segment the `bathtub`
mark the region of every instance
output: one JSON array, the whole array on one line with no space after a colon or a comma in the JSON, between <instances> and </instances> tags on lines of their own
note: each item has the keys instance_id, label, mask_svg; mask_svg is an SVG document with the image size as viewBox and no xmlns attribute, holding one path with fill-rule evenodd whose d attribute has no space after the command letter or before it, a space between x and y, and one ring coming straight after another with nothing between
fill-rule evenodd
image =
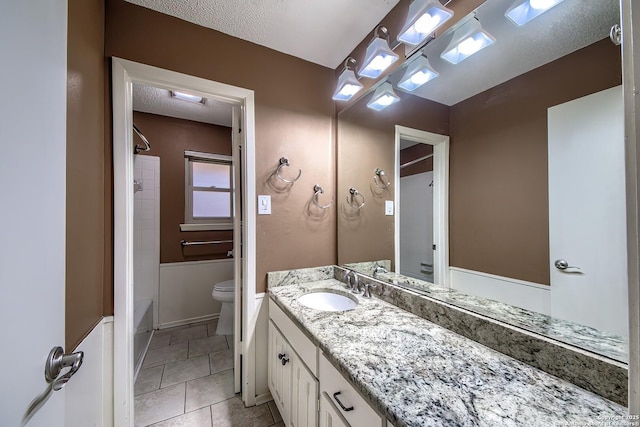
<instances>
[{"instance_id":1,"label":"bathtub","mask_svg":"<svg viewBox=\"0 0 640 427\"><path fill-rule=\"evenodd\" d=\"M152 335L153 325L152 300L135 301L134 308L134 368L135 366L134 382L141 367L148 346Z\"/></svg>"}]
</instances>

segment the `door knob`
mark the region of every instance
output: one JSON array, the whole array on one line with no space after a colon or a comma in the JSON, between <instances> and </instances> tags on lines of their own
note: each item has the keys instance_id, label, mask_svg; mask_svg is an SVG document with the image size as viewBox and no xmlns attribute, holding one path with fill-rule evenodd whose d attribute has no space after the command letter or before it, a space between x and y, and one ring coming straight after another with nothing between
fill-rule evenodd
<instances>
[{"instance_id":1,"label":"door knob","mask_svg":"<svg viewBox=\"0 0 640 427\"><path fill-rule=\"evenodd\" d=\"M563 259L559 259L554 262L554 265L557 269L562 270L573 269L577 269L579 270L581 268L574 266L570 266L568 262Z\"/></svg>"}]
</instances>

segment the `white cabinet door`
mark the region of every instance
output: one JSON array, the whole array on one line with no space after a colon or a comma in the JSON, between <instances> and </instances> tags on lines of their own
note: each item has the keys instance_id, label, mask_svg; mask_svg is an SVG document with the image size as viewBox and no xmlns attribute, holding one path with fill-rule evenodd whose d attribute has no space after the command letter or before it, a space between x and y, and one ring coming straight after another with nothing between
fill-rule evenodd
<instances>
[{"instance_id":1,"label":"white cabinet door","mask_svg":"<svg viewBox=\"0 0 640 427\"><path fill-rule=\"evenodd\" d=\"M320 401L319 427L350 427L347 421L342 417L329 399L328 395L326 393L322 393Z\"/></svg>"},{"instance_id":2,"label":"white cabinet door","mask_svg":"<svg viewBox=\"0 0 640 427\"><path fill-rule=\"evenodd\" d=\"M290 427L317 427L318 382L316 378L311 374L302 361L293 351L290 356L292 373L291 382L291 398Z\"/></svg>"},{"instance_id":3,"label":"white cabinet door","mask_svg":"<svg viewBox=\"0 0 640 427\"><path fill-rule=\"evenodd\" d=\"M290 360L292 351L284 338L272 322L269 322L268 353L268 380L269 388L276 404L282 416L285 425L289 425L290 406L291 398L291 365Z\"/></svg>"}]
</instances>

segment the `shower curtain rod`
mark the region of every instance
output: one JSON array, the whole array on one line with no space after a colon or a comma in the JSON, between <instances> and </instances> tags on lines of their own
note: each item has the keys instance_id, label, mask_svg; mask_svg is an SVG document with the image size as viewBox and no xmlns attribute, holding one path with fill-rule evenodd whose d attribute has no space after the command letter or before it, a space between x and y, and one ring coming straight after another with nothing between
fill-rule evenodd
<instances>
[{"instance_id":1,"label":"shower curtain rod","mask_svg":"<svg viewBox=\"0 0 640 427\"><path fill-rule=\"evenodd\" d=\"M141 151L150 151L151 147L150 144L146 138L134 123L133 125L132 123L133 129L143 142L145 145L145 147L142 147L137 144L135 145L134 150L134 154L138 154Z\"/></svg>"},{"instance_id":2,"label":"shower curtain rod","mask_svg":"<svg viewBox=\"0 0 640 427\"><path fill-rule=\"evenodd\" d=\"M419 162L427 159L433 157L433 154L430 154L408 162L401 165L400 164L400 169L410 166Z\"/></svg>"}]
</instances>

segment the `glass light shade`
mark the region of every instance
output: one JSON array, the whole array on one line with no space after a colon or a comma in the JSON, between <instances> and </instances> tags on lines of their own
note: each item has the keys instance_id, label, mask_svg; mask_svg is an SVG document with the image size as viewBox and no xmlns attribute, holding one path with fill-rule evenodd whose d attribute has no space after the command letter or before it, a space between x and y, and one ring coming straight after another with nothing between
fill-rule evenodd
<instances>
[{"instance_id":1,"label":"glass light shade","mask_svg":"<svg viewBox=\"0 0 640 427\"><path fill-rule=\"evenodd\" d=\"M337 86L332 98L333 100L344 101L348 101L354 95L364 87L357 79L353 70L346 69L339 75Z\"/></svg>"},{"instance_id":2,"label":"glass light shade","mask_svg":"<svg viewBox=\"0 0 640 427\"><path fill-rule=\"evenodd\" d=\"M453 39L441 55L441 58L453 64L457 64L467 58L495 42L495 38L481 28L480 22L476 19L470 19L454 32Z\"/></svg>"},{"instance_id":3,"label":"glass light shade","mask_svg":"<svg viewBox=\"0 0 640 427\"><path fill-rule=\"evenodd\" d=\"M362 67L358 73L358 75L362 77L375 78L379 77L382 72L398 59L398 55L393 52L389 47L387 41L377 36L368 46L366 50L365 60Z\"/></svg>"},{"instance_id":4,"label":"glass light shade","mask_svg":"<svg viewBox=\"0 0 640 427\"><path fill-rule=\"evenodd\" d=\"M515 25L520 26L524 25L535 18L552 8L565 0L518 0L512 7L507 10L505 16L511 20Z\"/></svg>"},{"instance_id":5,"label":"glass light shade","mask_svg":"<svg viewBox=\"0 0 640 427\"><path fill-rule=\"evenodd\" d=\"M377 88L373 95L371 99L367 104L367 107L375 110L380 111L401 100L400 99L393 89L390 83L386 82Z\"/></svg>"},{"instance_id":6,"label":"glass light shade","mask_svg":"<svg viewBox=\"0 0 640 427\"><path fill-rule=\"evenodd\" d=\"M439 27L453 16L453 11L444 7L437 0L414 0L410 5L407 19L398 37L398 41L411 45L418 45L423 41Z\"/></svg>"},{"instance_id":7,"label":"glass light shade","mask_svg":"<svg viewBox=\"0 0 640 427\"><path fill-rule=\"evenodd\" d=\"M176 98L182 100L197 103L204 103L204 99L203 97L177 91L171 91L171 95Z\"/></svg>"},{"instance_id":8,"label":"glass light shade","mask_svg":"<svg viewBox=\"0 0 640 427\"><path fill-rule=\"evenodd\" d=\"M409 66L398 84L399 87L407 91L413 91L429 81L435 78L439 75L431 66L427 58L423 56L421 56Z\"/></svg>"}]
</instances>

